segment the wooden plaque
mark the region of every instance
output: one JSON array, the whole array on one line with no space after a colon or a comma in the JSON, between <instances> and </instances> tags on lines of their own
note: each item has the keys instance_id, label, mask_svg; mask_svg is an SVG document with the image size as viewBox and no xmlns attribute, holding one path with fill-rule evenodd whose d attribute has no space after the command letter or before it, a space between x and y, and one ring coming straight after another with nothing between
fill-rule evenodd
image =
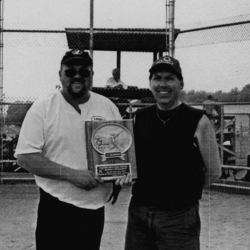
<instances>
[{"instance_id":1,"label":"wooden plaque","mask_svg":"<svg viewBox=\"0 0 250 250\"><path fill-rule=\"evenodd\" d=\"M133 122L131 118L127 120L105 121L89 121L85 122L86 141L87 145L87 151L88 169L99 175L102 179L107 181L116 179L121 176L125 175L127 173L132 173L133 179L137 178L136 160L134 143Z\"/></svg>"}]
</instances>

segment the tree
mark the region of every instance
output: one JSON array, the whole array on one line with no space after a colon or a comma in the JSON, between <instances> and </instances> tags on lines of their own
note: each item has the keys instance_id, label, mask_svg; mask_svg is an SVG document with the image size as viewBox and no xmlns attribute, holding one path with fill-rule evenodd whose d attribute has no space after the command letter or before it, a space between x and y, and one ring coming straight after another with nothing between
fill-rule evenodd
<instances>
[{"instance_id":1,"label":"tree","mask_svg":"<svg viewBox=\"0 0 250 250\"><path fill-rule=\"evenodd\" d=\"M189 91L186 95L186 99L188 103L203 103L207 98L208 93L204 91L197 91L197 92L193 90Z\"/></svg>"},{"instance_id":2,"label":"tree","mask_svg":"<svg viewBox=\"0 0 250 250\"><path fill-rule=\"evenodd\" d=\"M245 85L240 92L238 96L238 101L241 102L249 102L250 100L250 84L246 85Z\"/></svg>"},{"instance_id":3,"label":"tree","mask_svg":"<svg viewBox=\"0 0 250 250\"><path fill-rule=\"evenodd\" d=\"M240 92L237 87L232 89L231 90L228 94L228 100L226 101L231 102L237 102L239 97Z\"/></svg>"}]
</instances>

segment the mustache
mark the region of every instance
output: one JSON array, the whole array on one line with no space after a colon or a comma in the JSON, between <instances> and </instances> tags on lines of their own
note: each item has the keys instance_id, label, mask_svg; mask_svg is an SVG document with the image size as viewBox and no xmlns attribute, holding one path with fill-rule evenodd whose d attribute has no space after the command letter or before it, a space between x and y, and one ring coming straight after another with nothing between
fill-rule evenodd
<instances>
[{"instance_id":1,"label":"mustache","mask_svg":"<svg viewBox=\"0 0 250 250\"><path fill-rule=\"evenodd\" d=\"M77 79L73 80L71 83L70 81L70 85L74 84L75 83L79 83L83 84L87 82L83 79L79 80L80 79Z\"/></svg>"}]
</instances>

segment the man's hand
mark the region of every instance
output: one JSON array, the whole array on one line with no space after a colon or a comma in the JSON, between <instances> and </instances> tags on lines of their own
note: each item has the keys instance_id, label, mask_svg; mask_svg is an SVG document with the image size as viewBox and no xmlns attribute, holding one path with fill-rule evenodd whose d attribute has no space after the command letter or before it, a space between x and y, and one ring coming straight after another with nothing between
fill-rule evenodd
<instances>
[{"instance_id":1,"label":"man's hand","mask_svg":"<svg viewBox=\"0 0 250 250\"><path fill-rule=\"evenodd\" d=\"M87 170L73 170L73 174L69 177L69 182L78 187L86 190L90 190L95 188L101 184L103 183L103 181L100 177L96 175L92 172Z\"/></svg>"},{"instance_id":2,"label":"man's hand","mask_svg":"<svg viewBox=\"0 0 250 250\"><path fill-rule=\"evenodd\" d=\"M132 183L133 178L132 177L132 173L131 175L130 173L126 175L119 178L115 181L115 185L121 185L119 186L127 185L131 185Z\"/></svg>"}]
</instances>

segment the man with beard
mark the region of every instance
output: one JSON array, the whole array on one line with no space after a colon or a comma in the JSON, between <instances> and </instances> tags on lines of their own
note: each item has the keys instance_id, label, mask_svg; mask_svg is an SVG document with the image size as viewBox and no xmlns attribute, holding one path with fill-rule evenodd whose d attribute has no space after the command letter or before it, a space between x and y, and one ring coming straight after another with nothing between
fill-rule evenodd
<instances>
[{"instance_id":1,"label":"man with beard","mask_svg":"<svg viewBox=\"0 0 250 250\"><path fill-rule=\"evenodd\" d=\"M182 73L179 61L169 56L165 56L155 61L149 71L150 89L156 101L156 104L146 108L138 110L135 116L135 125L134 130L138 177L132 189L132 197L129 208L129 212L125 250L196 250L200 249L199 237L200 233L199 201L201 197L204 184L208 187L220 176L220 160L214 130L203 110L196 109L180 101L180 93L184 86Z\"/></svg>"},{"instance_id":2,"label":"man with beard","mask_svg":"<svg viewBox=\"0 0 250 250\"><path fill-rule=\"evenodd\" d=\"M71 50L66 53L62 59L59 75L62 86L62 90L51 94L44 98L36 100L26 115L21 130L15 155L19 165L35 175L35 179L40 191L40 200L38 208L36 235L36 242L37 250L74 249L99 249L104 223L104 206L110 196L112 189L112 183L104 183L99 177L87 169L85 130L85 121L116 120L122 119L116 106L106 98L90 91L92 84L92 60L87 52L80 50ZM115 184L119 187L132 181L131 174L116 180Z\"/></svg>"}]
</instances>

